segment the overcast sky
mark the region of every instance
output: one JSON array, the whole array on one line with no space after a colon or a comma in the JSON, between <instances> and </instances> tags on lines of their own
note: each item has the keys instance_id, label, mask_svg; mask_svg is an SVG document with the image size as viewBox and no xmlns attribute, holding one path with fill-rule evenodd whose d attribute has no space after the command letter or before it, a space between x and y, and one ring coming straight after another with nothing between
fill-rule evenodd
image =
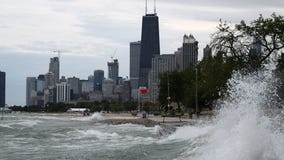
<instances>
[{"instance_id":1,"label":"overcast sky","mask_svg":"<svg viewBox=\"0 0 284 160\"><path fill-rule=\"evenodd\" d=\"M25 105L25 92L26 78L31 76L36 77L40 74L45 74L48 70L49 58L56 56L58 55L52 51L61 50L61 75L68 77L75 76L81 79L85 79L97 69L107 70L107 61L109 61L111 56L117 58L120 64L120 75L124 77L128 76L129 72L129 42L141 40L141 33L142 17L145 13L145 0L0 0L0 70L6 72L6 103L9 105ZM284 0L278 0L198 0L157 0L157 10L160 22L160 34L161 54L171 54L182 45L182 38L184 34L192 34L199 42L199 58L202 58L202 50L210 40L210 35L215 31L220 18L221 19L234 23L244 20L248 22L255 19L261 14L267 17L274 12L278 14L284 15ZM149 0L148 12L153 12L153 1Z\"/></svg>"}]
</instances>

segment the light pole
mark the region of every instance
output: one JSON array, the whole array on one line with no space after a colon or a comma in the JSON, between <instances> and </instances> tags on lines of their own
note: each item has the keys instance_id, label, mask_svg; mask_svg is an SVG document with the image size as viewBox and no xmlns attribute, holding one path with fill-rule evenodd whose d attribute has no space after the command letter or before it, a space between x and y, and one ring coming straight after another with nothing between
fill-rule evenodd
<instances>
[{"instance_id":1,"label":"light pole","mask_svg":"<svg viewBox=\"0 0 284 160\"><path fill-rule=\"evenodd\" d=\"M138 112L140 112L140 107L141 109L140 104L140 89L138 89L138 95L137 93L138 97Z\"/></svg>"},{"instance_id":2,"label":"light pole","mask_svg":"<svg viewBox=\"0 0 284 160\"><path fill-rule=\"evenodd\" d=\"M168 93L167 97L168 105L168 110L170 106L170 98L171 100L170 93L170 89L169 76L169 72L167 72L167 93Z\"/></svg>"},{"instance_id":3,"label":"light pole","mask_svg":"<svg viewBox=\"0 0 284 160\"><path fill-rule=\"evenodd\" d=\"M198 81L197 80L198 72L198 68L196 63L195 70L195 79L196 83L195 88L195 97L196 111L196 115L198 118L198 110L199 112L198 103L198 89L197 91L198 87L197 83Z\"/></svg>"},{"instance_id":4,"label":"light pole","mask_svg":"<svg viewBox=\"0 0 284 160\"><path fill-rule=\"evenodd\" d=\"M4 107L1 107L1 120L5 119L4 118Z\"/></svg>"}]
</instances>

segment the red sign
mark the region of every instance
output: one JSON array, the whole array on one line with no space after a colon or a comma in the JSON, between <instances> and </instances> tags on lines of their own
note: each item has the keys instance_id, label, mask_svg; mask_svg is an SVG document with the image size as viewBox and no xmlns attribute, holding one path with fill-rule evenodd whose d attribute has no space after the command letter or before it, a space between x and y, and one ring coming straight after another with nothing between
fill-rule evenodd
<instances>
[{"instance_id":1,"label":"red sign","mask_svg":"<svg viewBox=\"0 0 284 160\"><path fill-rule=\"evenodd\" d=\"M146 87L144 88L140 88L140 94L146 94L148 91Z\"/></svg>"}]
</instances>

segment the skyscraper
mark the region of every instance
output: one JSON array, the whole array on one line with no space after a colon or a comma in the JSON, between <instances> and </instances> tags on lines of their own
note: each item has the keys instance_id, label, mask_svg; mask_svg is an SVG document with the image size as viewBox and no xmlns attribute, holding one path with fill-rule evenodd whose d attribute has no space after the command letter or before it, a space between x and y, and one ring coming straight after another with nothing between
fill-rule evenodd
<instances>
[{"instance_id":1,"label":"skyscraper","mask_svg":"<svg viewBox=\"0 0 284 160\"><path fill-rule=\"evenodd\" d=\"M195 65L198 61L198 41L196 41L194 37L190 34L188 37L188 35L184 35L183 40L183 57L182 55L183 62L182 66L183 65L182 69L184 70L185 69L190 65Z\"/></svg>"},{"instance_id":2,"label":"skyscraper","mask_svg":"<svg viewBox=\"0 0 284 160\"><path fill-rule=\"evenodd\" d=\"M142 24L141 47L140 63L139 82L139 86L147 86L148 84L148 75L151 68L151 64L152 58L155 55L160 55L160 51L159 32L159 19L156 13L156 9L154 10L154 14L147 14L147 5L146 7L146 14L144 17L143 15Z\"/></svg>"},{"instance_id":3,"label":"skyscraper","mask_svg":"<svg viewBox=\"0 0 284 160\"><path fill-rule=\"evenodd\" d=\"M4 107L5 105L5 93L6 79L5 81L6 77L5 72L1 72L0 70L0 107Z\"/></svg>"},{"instance_id":4,"label":"skyscraper","mask_svg":"<svg viewBox=\"0 0 284 160\"><path fill-rule=\"evenodd\" d=\"M29 106L36 105L37 88L37 79L34 77L27 77L26 80L26 105Z\"/></svg>"},{"instance_id":5,"label":"skyscraper","mask_svg":"<svg viewBox=\"0 0 284 160\"><path fill-rule=\"evenodd\" d=\"M141 46L141 42L139 41L135 42L130 42L130 67L129 65L130 71L129 70L130 76L130 80L131 92L132 98L137 99L137 95L139 86L139 68L140 60Z\"/></svg>"},{"instance_id":6,"label":"skyscraper","mask_svg":"<svg viewBox=\"0 0 284 160\"><path fill-rule=\"evenodd\" d=\"M119 64L117 59L114 59L114 61L106 63L108 64L108 78L113 80L117 86L118 82L119 68Z\"/></svg>"},{"instance_id":7,"label":"skyscraper","mask_svg":"<svg viewBox=\"0 0 284 160\"><path fill-rule=\"evenodd\" d=\"M59 57L53 57L55 58L50 58L49 68L49 72L55 73L54 74L55 84L59 82L59 78L60 74L59 72L60 70L59 66L60 67Z\"/></svg>"},{"instance_id":8,"label":"skyscraper","mask_svg":"<svg viewBox=\"0 0 284 160\"><path fill-rule=\"evenodd\" d=\"M102 83L104 79L104 71L102 70L95 70L94 73L94 91L102 91Z\"/></svg>"}]
</instances>

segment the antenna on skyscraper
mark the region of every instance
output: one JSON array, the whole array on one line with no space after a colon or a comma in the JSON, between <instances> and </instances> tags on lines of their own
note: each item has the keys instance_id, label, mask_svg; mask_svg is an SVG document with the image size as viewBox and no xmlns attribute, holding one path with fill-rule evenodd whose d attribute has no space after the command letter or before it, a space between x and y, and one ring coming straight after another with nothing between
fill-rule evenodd
<instances>
[{"instance_id":1,"label":"antenna on skyscraper","mask_svg":"<svg viewBox=\"0 0 284 160\"><path fill-rule=\"evenodd\" d=\"M147 0L146 0L145 11L145 15L147 15Z\"/></svg>"},{"instance_id":2,"label":"antenna on skyscraper","mask_svg":"<svg viewBox=\"0 0 284 160\"><path fill-rule=\"evenodd\" d=\"M156 0L154 0L154 12L156 15Z\"/></svg>"}]
</instances>

